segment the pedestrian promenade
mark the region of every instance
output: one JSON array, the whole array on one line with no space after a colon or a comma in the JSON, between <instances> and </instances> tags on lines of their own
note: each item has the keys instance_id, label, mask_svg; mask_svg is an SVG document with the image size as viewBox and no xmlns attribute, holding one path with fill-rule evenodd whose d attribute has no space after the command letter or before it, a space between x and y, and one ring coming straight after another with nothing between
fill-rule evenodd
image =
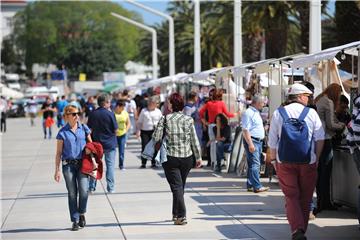
<instances>
[{"instance_id":1,"label":"pedestrian promenade","mask_svg":"<svg viewBox=\"0 0 360 240\"><path fill-rule=\"evenodd\" d=\"M104 188L106 181L102 180L94 194L89 196L88 208L86 216L87 224L85 228L75 232L70 231L71 226L67 204L67 193L62 175L60 183L53 181L57 127L53 128L53 139L44 139L39 117L35 127L30 127L29 119L19 119L8 119L8 132L1 136L1 239L152 239L274 239L281 240L290 239L290 231L285 215L283 195L276 183L269 184L267 179L262 179L263 185L272 187L269 192L257 194L246 191L245 179L232 174L214 174L207 168L192 170L188 179L185 197L187 208L188 225L176 227L171 220L172 195L163 173L162 169L139 169L140 142L132 137L128 142L125 155L125 171L116 170L116 193L108 195ZM314 221L310 222L307 234L308 239L340 240L360 239L355 210L342 207L337 211L323 211Z\"/></svg>"}]
</instances>

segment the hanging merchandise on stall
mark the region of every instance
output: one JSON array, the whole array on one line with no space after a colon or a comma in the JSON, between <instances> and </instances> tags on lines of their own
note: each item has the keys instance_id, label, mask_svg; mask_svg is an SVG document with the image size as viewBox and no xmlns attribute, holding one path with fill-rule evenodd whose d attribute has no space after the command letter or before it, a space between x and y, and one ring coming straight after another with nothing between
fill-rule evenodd
<instances>
[{"instance_id":1,"label":"hanging merchandise on stall","mask_svg":"<svg viewBox=\"0 0 360 240\"><path fill-rule=\"evenodd\" d=\"M347 139L347 143L350 149L350 153L351 151L352 155L357 148L360 152L360 93L354 100L354 105L352 113L352 119L349 125L348 132L346 139Z\"/></svg>"}]
</instances>

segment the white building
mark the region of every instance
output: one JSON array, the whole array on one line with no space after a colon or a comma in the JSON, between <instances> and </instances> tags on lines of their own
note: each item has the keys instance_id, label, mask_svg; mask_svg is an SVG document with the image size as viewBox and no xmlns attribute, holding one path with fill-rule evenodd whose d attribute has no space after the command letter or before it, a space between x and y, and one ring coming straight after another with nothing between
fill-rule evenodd
<instances>
[{"instance_id":1,"label":"white building","mask_svg":"<svg viewBox=\"0 0 360 240\"><path fill-rule=\"evenodd\" d=\"M0 42L2 45L2 40L13 31L13 18L15 14L19 11L24 9L27 5L26 1L10 0L1 0L1 33Z\"/></svg>"}]
</instances>

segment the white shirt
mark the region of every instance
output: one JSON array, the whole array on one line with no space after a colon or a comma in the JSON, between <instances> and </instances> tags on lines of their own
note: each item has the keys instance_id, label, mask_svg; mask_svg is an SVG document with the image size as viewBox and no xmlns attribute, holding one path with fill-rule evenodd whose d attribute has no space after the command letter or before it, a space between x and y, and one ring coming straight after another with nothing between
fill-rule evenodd
<instances>
[{"instance_id":1,"label":"white shirt","mask_svg":"<svg viewBox=\"0 0 360 240\"><path fill-rule=\"evenodd\" d=\"M27 111L25 112L31 113L35 113L36 115L37 111L37 104L34 100L30 100L27 104L27 106L25 110Z\"/></svg>"},{"instance_id":2,"label":"white shirt","mask_svg":"<svg viewBox=\"0 0 360 240\"><path fill-rule=\"evenodd\" d=\"M152 111L148 111L148 109L147 108L143 108L141 112L138 119L138 125L141 130L148 131L154 130L157 124L162 116L162 112L157 108Z\"/></svg>"},{"instance_id":3,"label":"white shirt","mask_svg":"<svg viewBox=\"0 0 360 240\"><path fill-rule=\"evenodd\" d=\"M315 142L320 140L324 140L325 136L324 128L323 130L322 123L317 113L314 109L310 109L307 115L304 120L307 125L309 133L309 141L312 141L311 146L311 160L309 164L312 164L316 162L315 146ZM283 122L283 120L278 110L276 110L273 114L270 124L269 137L268 144L271 149L276 149L277 154L277 160L280 164L278 153L278 148L281 134L281 130ZM300 115L304 108L303 104L297 103L293 103L284 107L290 119L291 118L299 118Z\"/></svg>"},{"instance_id":4,"label":"white shirt","mask_svg":"<svg viewBox=\"0 0 360 240\"><path fill-rule=\"evenodd\" d=\"M126 111L130 114L134 114L135 110L136 112L137 105L136 107L136 102L134 100L130 100L130 102L126 101L125 103L125 107Z\"/></svg>"}]
</instances>

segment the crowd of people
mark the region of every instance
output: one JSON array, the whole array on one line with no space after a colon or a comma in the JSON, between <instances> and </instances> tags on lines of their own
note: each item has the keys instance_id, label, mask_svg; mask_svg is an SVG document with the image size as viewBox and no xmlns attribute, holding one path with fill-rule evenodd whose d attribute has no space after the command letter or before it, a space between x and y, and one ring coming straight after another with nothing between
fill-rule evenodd
<instances>
[{"instance_id":1,"label":"crowd of people","mask_svg":"<svg viewBox=\"0 0 360 240\"><path fill-rule=\"evenodd\" d=\"M153 168L158 168L161 164L173 195L173 207L172 212L174 224L183 225L187 223L184 190L187 176L192 167L202 167L203 160L218 173L222 171L225 153L231 151L233 142L229 119L237 117L241 118L242 133L247 165L247 191L257 193L268 191L269 187L263 185L260 180L260 165L264 160L273 164L282 190L285 196L287 218L292 232L292 239L305 239L308 221L323 210L335 210L336 206L330 199L330 185L333 145L341 142L344 137L342 133L352 119L348 107L349 102L345 96L341 95L341 85L331 84L318 96L314 99L314 88L310 82L292 84L287 93L287 99L272 115L269 129L264 124L264 116L260 113L267 102L261 94L252 94L249 98L249 104L243 113L229 111L223 99L223 89L212 88L206 97L200 97L197 92L191 92L186 96L181 96L177 93L172 94L161 104L159 96L150 96L146 93L132 98L127 90L111 95L104 94L87 97L87 101L81 98L68 101L64 95L53 102L48 98L41 108L44 138L52 138L52 127L55 123L60 130L56 135L57 145L55 173L54 178L59 181L61 168L68 189L70 218L73 223L72 230L77 230L86 224L85 216L88 193L96 192L96 178L85 175L80 171L82 155L87 142L99 142L102 147L106 168L107 193L112 193L116 191L114 172L117 165L120 170L125 170L126 166L125 148L128 138L132 136L140 139L142 153L151 142L166 141L166 157L157 162L155 154L151 159L142 156L139 168L145 169L149 159ZM33 126L37 114L34 101L29 101L26 110ZM313 194L316 188L316 201L313 201ZM116 163L116 151L120 160ZM214 149L216 154L211 156Z\"/></svg>"}]
</instances>

